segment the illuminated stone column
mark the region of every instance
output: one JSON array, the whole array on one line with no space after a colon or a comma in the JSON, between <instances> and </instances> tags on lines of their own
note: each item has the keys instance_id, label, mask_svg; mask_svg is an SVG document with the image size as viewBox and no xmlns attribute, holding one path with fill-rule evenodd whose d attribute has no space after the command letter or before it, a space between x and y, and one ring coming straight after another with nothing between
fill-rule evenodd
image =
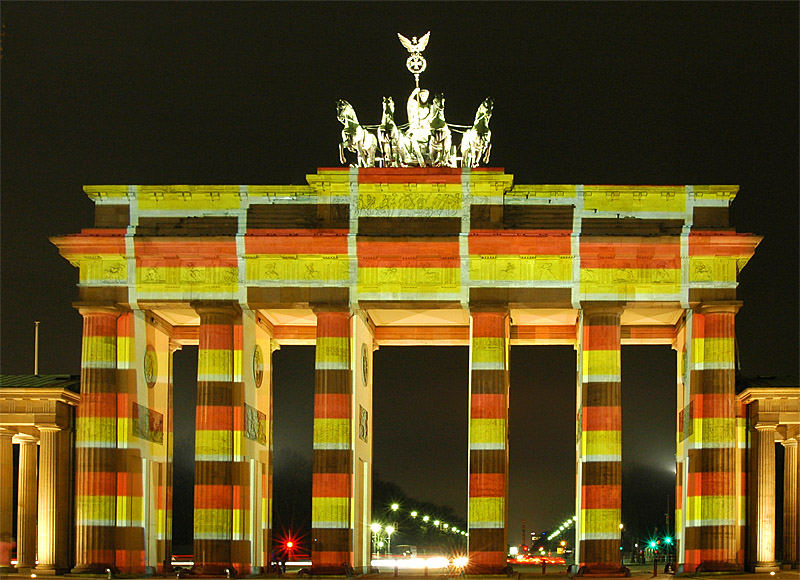
<instances>
[{"instance_id":1,"label":"illuminated stone column","mask_svg":"<svg viewBox=\"0 0 800 580\"><path fill-rule=\"evenodd\" d=\"M776 515L775 502L776 469L775 462L775 439L777 424L769 424L761 423L756 425L752 434L754 439L752 448L756 455L754 479L756 498L756 511L753 523L757 524L755 572L767 572L778 569L775 559L775 519Z\"/></svg>"},{"instance_id":2,"label":"illuminated stone column","mask_svg":"<svg viewBox=\"0 0 800 580\"><path fill-rule=\"evenodd\" d=\"M692 423L691 432L687 440L688 474L686 483L684 572L691 573L699 568L704 571L741 569L743 562L743 543L739 528L740 509L737 482L741 476L740 463L737 459L737 443L736 424L734 320L739 304L735 302L703 305L691 315L691 340L688 357L690 361L690 414Z\"/></svg>"},{"instance_id":3,"label":"illuminated stone column","mask_svg":"<svg viewBox=\"0 0 800 580\"><path fill-rule=\"evenodd\" d=\"M13 432L0 427L0 570L11 568L11 548L13 533L13 444L12 440Z\"/></svg>"},{"instance_id":4,"label":"illuminated stone column","mask_svg":"<svg viewBox=\"0 0 800 580\"><path fill-rule=\"evenodd\" d=\"M508 413L509 373L508 369L509 323L507 310L486 312L472 310L471 315L470 376L469 472L468 541L470 573L500 573L506 566L507 533Z\"/></svg>"},{"instance_id":5,"label":"illuminated stone column","mask_svg":"<svg viewBox=\"0 0 800 580\"><path fill-rule=\"evenodd\" d=\"M798 471L798 440L796 436L792 438L787 438L782 441L785 451L784 470L783 539L783 563L798 566L800 558L798 528L798 494L799 490Z\"/></svg>"},{"instance_id":6,"label":"illuminated stone column","mask_svg":"<svg viewBox=\"0 0 800 580\"><path fill-rule=\"evenodd\" d=\"M193 306L200 316L196 421L194 518L194 572L201 574L224 575L226 569L232 570L232 549L234 508L233 463L234 409L233 405L234 355L234 318L237 313L231 305L207 303Z\"/></svg>"},{"instance_id":7,"label":"illuminated stone column","mask_svg":"<svg viewBox=\"0 0 800 580\"><path fill-rule=\"evenodd\" d=\"M69 513L64 492L65 482L70 475L67 468L69 464L67 458L59 456L63 447L61 443L62 429L52 426L39 426L40 436L38 502L38 562L36 569L38 573L62 573L68 570L68 556L65 549L69 536L65 523L69 523Z\"/></svg>"},{"instance_id":8,"label":"illuminated stone column","mask_svg":"<svg viewBox=\"0 0 800 580\"><path fill-rule=\"evenodd\" d=\"M620 575L626 572L620 565L621 480L621 384L620 327L621 307L614 305L585 305L582 311L582 332L580 337L579 376L580 402L578 412L579 429L578 462L580 485L578 489L578 527L577 532L579 573Z\"/></svg>"},{"instance_id":9,"label":"illuminated stone column","mask_svg":"<svg viewBox=\"0 0 800 580\"><path fill-rule=\"evenodd\" d=\"M37 528L37 441L33 436L18 434L15 439L20 443L19 462L18 487L17 554L17 569L28 569L34 567L36 556Z\"/></svg>"},{"instance_id":10,"label":"illuminated stone column","mask_svg":"<svg viewBox=\"0 0 800 580\"><path fill-rule=\"evenodd\" d=\"M108 568L115 569L116 498L117 484L117 380L116 376L117 354L117 319L120 312L112 308L80 308L83 319L83 329L81 375L81 400L77 408L76 427L75 501L76 513L76 564L73 573L102 573Z\"/></svg>"},{"instance_id":11,"label":"illuminated stone column","mask_svg":"<svg viewBox=\"0 0 800 580\"><path fill-rule=\"evenodd\" d=\"M312 569L315 574L344 573L344 563L351 564L353 560L351 511L352 499L353 444L352 439L352 375L350 357L350 311L317 311L313 453L312 520Z\"/></svg>"}]
</instances>

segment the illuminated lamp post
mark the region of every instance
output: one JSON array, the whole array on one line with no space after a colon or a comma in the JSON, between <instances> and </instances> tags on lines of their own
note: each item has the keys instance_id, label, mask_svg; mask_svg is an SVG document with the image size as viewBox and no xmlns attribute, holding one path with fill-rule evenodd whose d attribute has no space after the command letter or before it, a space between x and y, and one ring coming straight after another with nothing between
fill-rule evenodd
<instances>
[{"instance_id":1,"label":"illuminated lamp post","mask_svg":"<svg viewBox=\"0 0 800 580\"><path fill-rule=\"evenodd\" d=\"M395 530L394 526L390 525L387 525L385 529L387 536L387 556L391 557L391 537Z\"/></svg>"},{"instance_id":2,"label":"illuminated lamp post","mask_svg":"<svg viewBox=\"0 0 800 580\"><path fill-rule=\"evenodd\" d=\"M376 523L372 523L370 527L372 534L373 545L374 551L372 552L378 556L378 544L379 534L382 528L380 524Z\"/></svg>"},{"instance_id":3,"label":"illuminated lamp post","mask_svg":"<svg viewBox=\"0 0 800 580\"><path fill-rule=\"evenodd\" d=\"M620 522L619 526L620 534L620 565L624 567L624 561L623 538L623 534L624 524Z\"/></svg>"}]
</instances>

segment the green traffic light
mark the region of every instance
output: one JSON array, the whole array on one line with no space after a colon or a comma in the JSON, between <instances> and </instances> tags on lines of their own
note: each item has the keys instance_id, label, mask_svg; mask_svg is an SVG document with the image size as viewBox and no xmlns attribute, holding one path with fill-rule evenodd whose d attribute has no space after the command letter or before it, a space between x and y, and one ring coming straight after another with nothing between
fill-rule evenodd
<instances>
[{"instance_id":1,"label":"green traffic light","mask_svg":"<svg viewBox=\"0 0 800 580\"><path fill-rule=\"evenodd\" d=\"M649 545L651 548L655 548L656 546L656 542L655 540L651 540L649 543Z\"/></svg>"},{"instance_id":2,"label":"green traffic light","mask_svg":"<svg viewBox=\"0 0 800 580\"><path fill-rule=\"evenodd\" d=\"M672 543L672 538L668 536L664 538L664 540L666 544L671 545Z\"/></svg>"}]
</instances>

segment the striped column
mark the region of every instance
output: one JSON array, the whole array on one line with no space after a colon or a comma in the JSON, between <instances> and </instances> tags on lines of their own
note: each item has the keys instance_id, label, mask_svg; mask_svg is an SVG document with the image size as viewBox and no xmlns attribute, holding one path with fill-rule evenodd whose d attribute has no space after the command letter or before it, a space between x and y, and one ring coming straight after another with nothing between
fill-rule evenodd
<instances>
[{"instance_id":1,"label":"striped column","mask_svg":"<svg viewBox=\"0 0 800 580\"><path fill-rule=\"evenodd\" d=\"M234 418L233 393L234 369L234 338L233 325L236 312L231 305L210 303L193 305L200 317L196 419L194 511L194 571L199 574L224 575L226 569L232 570L232 552L234 498L233 473L233 440Z\"/></svg>"},{"instance_id":2,"label":"striped column","mask_svg":"<svg viewBox=\"0 0 800 580\"><path fill-rule=\"evenodd\" d=\"M352 376L350 356L350 311L317 311L313 452L312 525L312 571L316 574L344 572L344 564L353 565L351 510L352 496L353 448L351 423L352 417Z\"/></svg>"},{"instance_id":3,"label":"striped column","mask_svg":"<svg viewBox=\"0 0 800 580\"><path fill-rule=\"evenodd\" d=\"M468 537L469 566L471 573L499 573L506 567L507 517L508 429L508 414L509 372L508 368L509 322L507 310L486 312L472 311L471 316L469 458Z\"/></svg>"},{"instance_id":4,"label":"striped column","mask_svg":"<svg viewBox=\"0 0 800 580\"><path fill-rule=\"evenodd\" d=\"M137 359L144 354L136 350L135 313L129 311L121 314L117 320L117 453L115 564L118 571L127 574L142 574L145 570L145 549L144 510L146 505L143 494L142 452L131 440L133 413L132 405L139 402L137 390L137 376L136 371Z\"/></svg>"},{"instance_id":5,"label":"striped column","mask_svg":"<svg viewBox=\"0 0 800 580\"><path fill-rule=\"evenodd\" d=\"M120 313L114 308L80 308L83 319L82 359L81 368L81 400L77 408L75 451L76 565L72 573L104 573L107 568L115 570L116 499L117 489L117 370L117 319Z\"/></svg>"},{"instance_id":6,"label":"striped column","mask_svg":"<svg viewBox=\"0 0 800 580\"><path fill-rule=\"evenodd\" d=\"M735 398L735 376L734 319L739 303L722 303L703 306L693 314L690 350L690 396L692 431L687 441L688 451L688 475L686 484L685 572L693 572L700 566L704 571L741 569L743 554L739 529L738 467Z\"/></svg>"},{"instance_id":7,"label":"striped column","mask_svg":"<svg viewBox=\"0 0 800 580\"><path fill-rule=\"evenodd\" d=\"M17 554L18 562L16 566L17 570L33 568L35 566L37 545L37 440L34 436L20 434L16 436L20 445L18 475L18 507L17 530Z\"/></svg>"},{"instance_id":8,"label":"striped column","mask_svg":"<svg viewBox=\"0 0 800 580\"><path fill-rule=\"evenodd\" d=\"M584 573L621 572L620 559L621 488L621 394L620 327L621 307L611 305L593 306L583 308L582 317L580 385L578 465L580 472L578 527L579 563Z\"/></svg>"},{"instance_id":9,"label":"striped column","mask_svg":"<svg viewBox=\"0 0 800 580\"><path fill-rule=\"evenodd\" d=\"M13 434L11 430L0 427L0 571L9 571L11 567L11 551L13 532L13 451L13 445L12 440Z\"/></svg>"}]
</instances>

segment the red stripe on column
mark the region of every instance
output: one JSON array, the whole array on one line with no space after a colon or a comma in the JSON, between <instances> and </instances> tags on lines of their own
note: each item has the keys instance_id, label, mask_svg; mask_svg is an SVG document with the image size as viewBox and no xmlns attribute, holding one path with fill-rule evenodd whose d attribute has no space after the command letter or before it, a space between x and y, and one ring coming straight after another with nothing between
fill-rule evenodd
<instances>
[{"instance_id":1,"label":"red stripe on column","mask_svg":"<svg viewBox=\"0 0 800 580\"><path fill-rule=\"evenodd\" d=\"M496 474L486 473L481 474L470 474L469 485L469 497L505 497L506 490L505 475L501 473Z\"/></svg>"},{"instance_id":2,"label":"red stripe on column","mask_svg":"<svg viewBox=\"0 0 800 580\"><path fill-rule=\"evenodd\" d=\"M583 509L617 509L621 508L621 485L586 485L581 488L582 506Z\"/></svg>"},{"instance_id":3,"label":"red stripe on column","mask_svg":"<svg viewBox=\"0 0 800 580\"><path fill-rule=\"evenodd\" d=\"M507 407L505 395L501 394L471 394L470 415L471 418L492 418L505 419Z\"/></svg>"},{"instance_id":4,"label":"red stripe on column","mask_svg":"<svg viewBox=\"0 0 800 580\"><path fill-rule=\"evenodd\" d=\"M312 494L313 497L345 497L350 494L351 486L351 478L350 474L340 473L316 473L313 479Z\"/></svg>"},{"instance_id":5,"label":"red stripe on column","mask_svg":"<svg viewBox=\"0 0 800 580\"><path fill-rule=\"evenodd\" d=\"M617 406L583 406L583 428L586 430L599 431L619 431L621 423L621 407Z\"/></svg>"},{"instance_id":6,"label":"red stripe on column","mask_svg":"<svg viewBox=\"0 0 800 580\"><path fill-rule=\"evenodd\" d=\"M314 414L315 418L350 418L351 414L351 405L352 403L350 394L315 394L314 399Z\"/></svg>"}]
</instances>

